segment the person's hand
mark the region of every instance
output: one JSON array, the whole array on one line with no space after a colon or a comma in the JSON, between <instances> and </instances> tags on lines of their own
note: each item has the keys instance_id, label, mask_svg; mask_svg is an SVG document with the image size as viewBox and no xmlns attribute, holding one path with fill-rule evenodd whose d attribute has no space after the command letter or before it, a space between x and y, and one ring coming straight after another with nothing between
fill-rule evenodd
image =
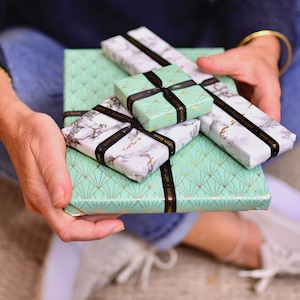
<instances>
[{"instance_id":1,"label":"person's hand","mask_svg":"<svg viewBox=\"0 0 300 300\"><path fill-rule=\"evenodd\" d=\"M0 128L1 137L8 151L19 179L26 207L31 211L42 215L50 226L63 241L84 240L90 240L103 238L112 233L120 231L124 229L123 221L117 219L117 215L102 215L79 217L73 217L65 213L63 209L69 202L71 198L72 186L69 174L66 166L65 155L66 146L61 131L53 120L45 114L34 112L27 107L12 93L11 98L5 108L7 117L3 116L2 128ZM3 102L7 101L4 96Z\"/></svg>"},{"instance_id":2,"label":"person's hand","mask_svg":"<svg viewBox=\"0 0 300 300\"><path fill-rule=\"evenodd\" d=\"M246 45L241 47L230 49L221 54L215 55L208 57L198 57L197 63L201 71L211 74L218 75L227 75L231 77L236 81L239 92L242 95L274 119L280 122L280 100L281 92L279 80L278 60L280 53L280 44L276 37L268 36L256 38Z\"/></svg>"},{"instance_id":3,"label":"person's hand","mask_svg":"<svg viewBox=\"0 0 300 300\"><path fill-rule=\"evenodd\" d=\"M21 118L20 118L10 142L6 144L19 179L26 207L31 211L42 215L50 226L63 241L82 240L89 240L103 238L113 232L122 230L124 224L119 220L112 218L116 216L95 216L74 218L66 214L63 210L70 200L72 191L72 184L66 167L65 156L65 143L62 135L59 129L55 123L49 116L30 111Z\"/></svg>"}]
</instances>

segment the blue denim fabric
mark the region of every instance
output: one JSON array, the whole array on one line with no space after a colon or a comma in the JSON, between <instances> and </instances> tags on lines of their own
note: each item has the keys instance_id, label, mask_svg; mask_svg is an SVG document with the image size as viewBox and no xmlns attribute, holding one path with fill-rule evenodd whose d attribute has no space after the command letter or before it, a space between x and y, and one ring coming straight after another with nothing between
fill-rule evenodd
<instances>
[{"instance_id":1,"label":"blue denim fabric","mask_svg":"<svg viewBox=\"0 0 300 300\"><path fill-rule=\"evenodd\" d=\"M63 103L63 51L64 47L51 39L35 31L21 28L6 31L0 34L0 42L3 48L13 80L14 87L21 100L34 110L47 113L53 117L60 127L62 125ZM166 214L144 215L126 215L122 216L127 230L134 232L147 241L155 245L161 250L165 250L180 242L187 233L197 218L198 213L191 213L189 214ZM0 174L17 182L16 176L8 156L2 144L0 144Z\"/></svg>"}]
</instances>

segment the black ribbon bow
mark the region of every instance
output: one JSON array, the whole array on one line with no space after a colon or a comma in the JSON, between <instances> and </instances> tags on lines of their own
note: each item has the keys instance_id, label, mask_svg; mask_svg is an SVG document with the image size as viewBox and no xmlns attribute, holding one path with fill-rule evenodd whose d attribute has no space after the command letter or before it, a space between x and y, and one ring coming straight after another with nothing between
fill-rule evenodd
<instances>
[{"instance_id":1,"label":"black ribbon bow","mask_svg":"<svg viewBox=\"0 0 300 300\"><path fill-rule=\"evenodd\" d=\"M98 162L105 165L104 156L106 151L113 145L126 135L134 128L142 132L157 141L162 143L168 147L169 153L169 157L175 153L176 149L175 142L171 139L155 131L151 132L146 131L138 121L137 119L128 116L101 105L97 105L93 109L117 120L125 123L129 123L129 125L121 129L103 141L96 147L95 152L96 157Z\"/></svg>"},{"instance_id":2,"label":"black ribbon bow","mask_svg":"<svg viewBox=\"0 0 300 300\"><path fill-rule=\"evenodd\" d=\"M173 91L186 88L197 84L193 80L189 80L169 86L170 87L164 87L162 81L153 71L150 71L142 74L154 85L154 88L139 92L129 96L127 99L127 106L128 110L132 113L132 108L135 101L143 99L162 92L165 99L176 109L177 117L177 124L185 121L187 117L186 107L182 101L173 93Z\"/></svg>"}]
</instances>

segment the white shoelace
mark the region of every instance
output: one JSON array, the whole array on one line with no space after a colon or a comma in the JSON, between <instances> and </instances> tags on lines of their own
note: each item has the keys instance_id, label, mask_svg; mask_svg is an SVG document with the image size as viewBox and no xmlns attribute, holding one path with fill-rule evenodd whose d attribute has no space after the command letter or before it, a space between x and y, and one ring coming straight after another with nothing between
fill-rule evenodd
<instances>
[{"instance_id":1,"label":"white shoelace","mask_svg":"<svg viewBox=\"0 0 300 300\"><path fill-rule=\"evenodd\" d=\"M281 274L288 274L295 275L300 274L300 251L296 250L289 250L281 249L277 246L264 244L261 249L263 267L264 268L250 271L243 271L239 272L239 276L244 277L251 277L257 279L261 279L254 285L254 290L259 294L263 292L276 275Z\"/></svg>"},{"instance_id":2,"label":"white shoelace","mask_svg":"<svg viewBox=\"0 0 300 300\"><path fill-rule=\"evenodd\" d=\"M140 275L141 285L141 289L147 289L149 284L149 280L151 271L153 266L155 266L160 269L167 270L172 269L176 264L178 259L178 255L176 249L171 249L167 251L169 256L169 260L165 261L160 258L157 253L156 249L152 247L147 248L141 251L135 256L131 259L125 268L120 272L116 278L116 282L121 284L129 282L135 283Z\"/></svg>"}]
</instances>

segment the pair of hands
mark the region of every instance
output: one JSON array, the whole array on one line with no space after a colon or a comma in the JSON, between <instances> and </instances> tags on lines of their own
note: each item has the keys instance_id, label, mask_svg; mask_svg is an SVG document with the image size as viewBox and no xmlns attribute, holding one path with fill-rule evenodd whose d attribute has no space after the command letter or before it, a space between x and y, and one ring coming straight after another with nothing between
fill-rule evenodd
<instances>
[{"instance_id":1,"label":"pair of hands","mask_svg":"<svg viewBox=\"0 0 300 300\"><path fill-rule=\"evenodd\" d=\"M124 224L114 215L102 215L78 217L73 217L65 213L63 209L70 201L72 190L72 186L65 160L65 142L60 130L50 117L44 114L33 112L20 101L11 90L11 98L15 98L8 107L13 106L14 114L19 117L6 123L2 131L0 127L1 137L7 148L19 179L26 207L31 211L42 215L50 226L63 241L86 240L100 239L124 229ZM218 75L228 75L237 81L238 87L243 95L268 114L278 121L280 117L280 91L278 65L277 64L280 51L280 45L276 38L270 37L260 37L245 46L229 50L224 53L205 58L198 58L197 63L201 70L208 73Z\"/></svg>"}]
</instances>

